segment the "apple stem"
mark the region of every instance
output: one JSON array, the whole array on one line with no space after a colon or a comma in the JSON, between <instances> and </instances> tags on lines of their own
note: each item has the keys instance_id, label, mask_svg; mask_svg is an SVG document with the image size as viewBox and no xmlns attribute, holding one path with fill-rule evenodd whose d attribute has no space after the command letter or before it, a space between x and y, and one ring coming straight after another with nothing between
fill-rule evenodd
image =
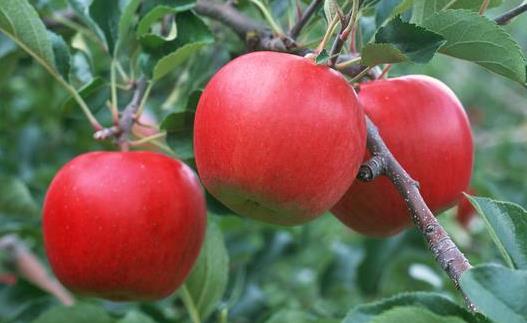
<instances>
[{"instance_id":1,"label":"apple stem","mask_svg":"<svg viewBox=\"0 0 527 323\"><path fill-rule=\"evenodd\" d=\"M195 305L195 303L185 284L183 284L180 288L180 292L181 298L193 323L201 323L201 319L200 318L199 313Z\"/></svg>"},{"instance_id":2,"label":"apple stem","mask_svg":"<svg viewBox=\"0 0 527 323\"><path fill-rule=\"evenodd\" d=\"M302 56L308 53L308 49L298 46L294 40L286 35L274 35L271 29L266 26L243 14L229 4L220 4L207 0L198 0L193 10L200 15L215 19L232 28L235 32L246 44L249 50L268 50L295 53Z\"/></svg>"},{"instance_id":3,"label":"apple stem","mask_svg":"<svg viewBox=\"0 0 527 323\"><path fill-rule=\"evenodd\" d=\"M117 137L117 141L122 151L128 151L129 147L128 138L131 132L132 127L135 121L137 113L143 104L142 104L147 88L147 84L146 80L143 76L139 78L135 84L133 96L131 100L123 111L119 122L120 133Z\"/></svg>"},{"instance_id":4,"label":"apple stem","mask_svg":"<svg viewBox=\"0 0 527 323\"><path fill-rule=\"evenodd\" d=\"M309 5L301 16L291 28L288 33L289 37L293 40L297 38L301 31L307 23L312 16L320 6L323 2L323 0L313 0Z\"/></svg>"},{"instance_id":5,"label":"apple stem","mask_svg":"<svg viewBox=\"0 0 527 323\"><path fill-rule=\"evenodd\" d=\"M75 304L75 299L54 277L48 274L43 264L38 259L15 234L3 236L0 240L0 250L6 252L9 258L9 262L13 264L18 274L33 284L56 297L62 304L69 306Z\"/></svg>"},{"instance_id":6,"label":"apple stem","mask_svg":"<svg viewBox=\"0 0 527 323\"><path fill-rule=\"evenodd\" d=\"M134 92L131 100L123 111L116 125L108 128L104 128L94 133L94 139L99 140L104 140L110 138L116 138L121 151L128 151L130 146L128 139L134 124L139 117L151 88L152 83L146 84L148 83L142 75L138 80L133 83L133 88Z\"/></svg>"},{"instance_id":7,"label":"apple stem","mask_svg":"<svg viewBox=\"0 0 527 323\"><path fill-rule=\"evenodd\" d=\"M391 69L392 65L393 64L386 64L381 73L377 78L378 79L386 78L390 69Z\"/></svg>"},{"instance_id":8,"label":"apple stem","mask_svg":"<svg viewBox=\"0 0 527 323\"><path fill-rule=\"evenodd\" d=\"M484 14L487 9L489 5L490 0L483 0L479 10L479 14L481 15L485 15Z\"/></svg>"},{"instance_id":9,"label":"apple stem","mask_svg":"<svg viewBox=\"0 0 527 323\"><path fill-rule=\"evenodd\" d=\"M161 132L150 136L144 137L140 139L131 141L129 141L129 145L132 146L136 146L151 142L158 139L166 137L166 132Z\"/></svg>"},{"instance_id":10,"label":"apple stem","mask_svg":"<svg viewBox=\"0 0 527 323\"><path fill-rule=\"evenodd\" d=\"M460 287L459 280L462 274L467 270L471 268L469 261L458 248L427 206L419 190L419 184L409 175L392 154L384 142L375 124L366 116L367 132L367 146L373 157L362 165L359 171L357 178L362 181L367 182L374 180L377 176L384 175L392 182L403 198L407 206L413 221L424 237L437 262L450 278L463 295L467 306L470 310L475 311L476 309L474 305Z\"/></svg>"},{"instance_id":11,"label":"apple stem","mask_svg":"<svg viewBox=\"0 0 527 323\"><path fill-rule=\"evenodd\" d=\"M341 19L341 30L335 39L333 44L329 55L330 57L328 64L330 67L334 67L338 59L344 45L348 38L358 21L359 4L359 0L352 0L352 8L350 12Z\"/></svg>"}]
</instances>

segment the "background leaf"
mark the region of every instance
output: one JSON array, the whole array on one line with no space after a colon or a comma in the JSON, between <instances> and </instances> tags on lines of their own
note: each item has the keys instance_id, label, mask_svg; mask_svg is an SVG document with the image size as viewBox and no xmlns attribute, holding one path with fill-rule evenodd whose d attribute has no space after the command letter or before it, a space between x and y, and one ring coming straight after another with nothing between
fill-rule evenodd
<instances>
[{"instance_id":1,"label":"background leaf","mask_svg":"<svg viewBox=\"0 0 527 323\"><path fill-rule=\"evenodd\" d=\"M413 4L412 13L412 18L411 20L413 23L420 24L428 18L437 12L446 9L468 9L474 11L479 11L482 4L482 0L459 0L455 1L447 0L412 0ZM503 2L500 0L490 0L489 3L488 8L499 6Z\"/></svg>"},{"instance_id":2,"label":"background leaf","mask_svg":"<svg viewBox=\"0 0 527 323\"><path fill-rule=\"evenodd\" d=\"M185 110L181 111L177 111L170 114L162 121L160 128L167 132L166 140L168 145L173 149L174 149L178 157L184 160L188 160L193 158L193 130L195 110L201 91L196 91L191 94Z\"/></svg>"},{"instance_id":3,"label":"background leaf","mask_svg":"<svg viewBox=\"0 0 527 323\"><path fill-rule=\"evenodd\" d=\"M431 311L421 307L411 306L404 306L400 307L395 307L373 318L372 323L397 323L401 322L424 323L464 323L465 321L459 317L451 316L447 316L439 315Z\"/></svg>"},{"instance_id":4,"label":"background leaf","mask_svg":"<svg viewBox=\"0 0 527 323\"><path fill-rule=\"evenodd\" d=\"M519 323L527 321L527 300L525 292L527 289L527 271L523 270L514 270L495 265L482 265L473 268L465 272L460 279L460 284L462 289L476 306L477 309L490 318L498 322Z\"/></svg>"},{"instance_id":5,"label":"background leaf","mask_svg":"<svg viewBox=\"0 0 527 323\"><path fill-rule=\"evenodd\" d=\"M116 322L117 323L156 323L153 319L146 315L138 311L134 310L129 312L124 317Z\"/></svg>"},{"instance_id":6,"label":"background leaf","mask_svg":"<svg viewBox=\"0 0 527 323\"><path fill-rule=\"evenodd\" d=\"M70 51L68 46L62 37L52 32L48 31L50 38L54 55L55 65L64 80L69 80L69 76L71 65L71 60Z\"/></svg>"},{"instance_id":7,"label":"background leaf","mask_svg":"<svg viewBox=\"0 0 527 323\"><path fill-rule=\"evenodd\" d=\"M474 197L469 197L469 199L479 213L485 220L490 234L507 262L512 268L527 269L527 211L517 204L493 200L488 198Z\"/></svg>"},{"instance_id":8,"label":"background leaf","mask_svg":"<svg viewBox=\"0 0 527 323\"><path fill-rule=\"evenodd\" d=\"M79 95L86 101L89 102L89 106L96 111L103 107L109 95L109 90L105 87L106 83L101 77L94 78L88 83L82 86L78 91ZM62 111L67 114L71 112L78 104L76 100L69 96L62 105Z\"/></svg>"},{"instance_id":9,"label":"background leaf","mask_svg":"<svg viewBox=\"0 0 527 323\"><path fill-rule=\"evenodd\" d=\"M110 316L106 313L102 307L89 304L77 304L70 307L60 306L54 307L37 318L33 323L73 323L71 322L80 323L112 323L113 321Z\"/></svg>"},{"instance_id":10,"label":"background leaf","mask_svg":"<svg viewBox=\"0 0 527 323\"><path fill-rule=\"evenodd\" d=\"M399 16L391 20L377 31L375 35L375 43L366 45L362 54L362 63L369 66L373 66L382 63L392 63L401 62L407 60L419 63L426 63L432 58L437 50L444 42L443 38L439 35L416 25L403 22Z\"/></svg>"},{"instance_id":11,"label":"background leaf","mask_svg":"<svg viewBox=\"0 0 527 323\"><path fill-rule=\"evenodd\" d=\"M108 49L109 49L108 45L108 41L105 34L101 28L98 24L93 18L90 13L90 6L92 3L97 1L107 3L103 0L87 0L89 1L81 0L68 0L68 2L75 12L77 16L89 29L93 31L106 47ZM113 3L118 3L118 1L110 1ZM115 4L109 4L112 6Z\"/></svg>"},{"instance_id":12,"label":"background leaf","mask_svg":"<svg viewBox=\"0 0 527 323\"><path fill-rule=\"evenodd\" d=\"M269 319L264 322L267 323L288 323L292 322L299 323L338 323L338 320L334 319L323 318L319 316L312 313L300 311L300 310L285 309L275 312Z\"/></svg>"},{"instance_id":13,"label":"background leaf","mask_svg":"<svg viewBox=\"0 0 527 323\"><path fill-rule=\"evenodd\" d=\"M222 233L218 226L214 223L210 222L207 228L206 238L198 259L185 283L185 285L193 300L194 304L200 315L201 320L206 320L207 318L217 306L224 294L227 284L228 276L229 260Z\"/></svg>"},{"instance_id":14,"label":"background leaf","mask_svg":"<svg viewBox=\"0 0 527 323\"><path fill-rule=\"evenodd\" d=\"M161 43L157 37L155 42L149 42L144 48L148 54L143 55L142 67L144 72L154 80L158 80L167 75L171 70L185 62L194 54L205 45L212 43L214 39L208 27L204 24L202 20L196 16L191 12L187 11L176 15L177 37L173 40L169 40Z\"/></svg>"},{"instance_id":15,"label":"background leaf","mask_svg":"<svg viewBox=\"0 0 527 323\"><path fill-rule=\"evenodd\" d=\"M17 178L11 177L0 177L0 214L24 218L33 217L38 214L38 207L26 185L22 181Z\"/></svg>"},{"instance_id":16,"label":"background leaf","mask_svg":"<svg viewBox=\"0 0 527 323\"><path fill-rule=\"evenodd\" d=\"M435 14L424 21L423 26L432 31L443 36L446 42L439 50L443 54L470 61L478 64L493 72L523 84L527 82L526 71L526 61L523 53L520 47L505 30L488 18L467 10L446 10Z\"/></svg>"},{"instance_id":17,"label":"background leaf","mask_svg":"<svg viewBox=\"0 0 527 323\"><path fill-rule=\"evenodd\" d=\"M121 12L120 13L119 1L93 0L89 10L90 16L97 25L102 31L105 37L109 52L112 54L114 53L115 45L117 41L119 34L119 23Z\"/></svg>"},{"instance_id":18,"label":"background leaf","mask_svg":"<svg viewBox=\"0 0 527 323\"><path fill-rule=\"evenodd\" d=\"M119 21L118 26L118 38L117 36L118 41L116 47L116 53L120 48L123 44L122 43L126 37L130 30L132 25L134 16L140 5L142 1L140 0L128 0L122 11Z\"/></svg>"},{"instance_id":19,"label":"background leaf","mask_svg":"<svg viewBox=\"0 0 527 323\"><path fill-rule=\"evenodd\" d=\"M361 305L350 311L342 323L364 323L369 322L377 316L396 307L405 306L416 306L424 308L440 316L453 316L461 318L468 322L479 322L479 320L470 313L468 311L442 295L434 293L417 292L413 293L406 293L394 296L384 300L374 303Z\"/></svg>"},{"instance_id":20,"label":"background leaf","mask_svg":"<svg viewBox=\"0 0 527 323\"><path fill-rule=\"evenodd\" d=\"M41 64L49 71L53 73L57 72L52 44L48 33L45 27L34 8L25 0L0 0L0 31L7 35Z\"/></svg>"}]
</instances>

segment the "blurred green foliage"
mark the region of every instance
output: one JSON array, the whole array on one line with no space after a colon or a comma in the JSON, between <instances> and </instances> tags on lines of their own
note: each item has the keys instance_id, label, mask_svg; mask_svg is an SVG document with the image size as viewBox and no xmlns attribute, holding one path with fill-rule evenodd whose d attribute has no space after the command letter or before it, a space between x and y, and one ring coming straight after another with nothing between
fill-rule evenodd
<instances>
[{"instance_id":1,"label":"blurred green foliage","mask_svg":"<svg viewBox=\"0 0 527 323\"><path fill-rule=\"evenodd\" d=\"M369 239L349 230L329 214L301 227L289 228L276 227L237 217L211 201L211 220L217 223L223 233L230 260L227 289L218 308L208 321L214 322L228 311L229 322L327 322L340 321L353 306L406 291L435 291L461 302L461 298L446 275L439 269L419 234L413 229L388 239ZM2 234L17 232L44 261L39 211L47 187L56 172L66 162L85 151L114 149L113 143L93 141L91 129L77 107L63 109L69 95L39 65L0 33L0 230ZM395 65L389 76L417 73L430 75L442 80L454 90L464 104L470 117L477 146L473 185L477 194L527 205L527 90L522 86L486 71L475 65L443 56L437 56L425 65L406 63ZM168 114L184 109L191 94L202 87L214 72L229 60L243 52L243 45L232 32L211 22L216 39L215 43L207 46L186 63L176 68L154 87L146 108L161 120ZM176 294L163 301L152 303L114 303L82 298L92 306L103 306L105 311L95 308L92 315L124 317L122 322L145 322L144 315L158 322L189 320L180 297ZM57 301L21 279L14 286L0 285L0 322L28 322ZM453 209L440 216L441 221L473 264L502 261L480 219L476 219L467 233L455 222ZM78 42L79 46L73 50L72 77L78 87L100 75L105 81L109 79L109 58L100 50L82 51L83 46L96 48L97 44L86 37L79 43L77 33L59 26L57 31L69 42ZM110 115L105 105L110 93L97 89L87 101L103 124L111 124ZM294 1L276 0L270 3L273 13L285 26L295 20L290 8ZM518 18L506 28L527 51L527 15ZM66 1L39 0L33 3L43 18L66 7ZM320 38L324 28L319 24L310 24L300 39L310 45ZM492 17L519 2L511 1L488 12ZM257 18L258 12L245 1L239 6ZM22 205L12 204L9 193L24 197ZM55 322L53 318L57 313L41 318L39 322ZM123 93L118 101L127 102L130 94ZM0 272L8 272L9 268L2 267Z\"/></svg>"}]
</instances>

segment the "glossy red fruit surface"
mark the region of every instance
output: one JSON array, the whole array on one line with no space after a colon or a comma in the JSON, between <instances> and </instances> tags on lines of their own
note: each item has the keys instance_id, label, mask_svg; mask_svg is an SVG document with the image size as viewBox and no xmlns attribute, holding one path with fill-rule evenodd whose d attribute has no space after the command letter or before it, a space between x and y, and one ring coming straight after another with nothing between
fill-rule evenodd
<instances>
[{"instance_id":1,"label":"glossy red fruit surface","mask_svg":"<svg viewBox=\"0 0 527 323\"><path fill-rule=\"evenodd\" d=\"M455 95L445 84L433 78L419 75L413 75L361 84L359 95L359 99L366 113L377 126L386 144L396 158L415 180L419 182L422 195L432 212L438 212L456 203L468 185L471 176L473 160L473 142L469 122L461 104ZM411 223L410 216L402 198L393 185L386 177L380 177L370 183L363 183L356 181L332 211L340 220L351 228L363 234L374 236L386 236L398 233Z\"/></svg>"},{"instance_id":2,"label":"glossy red fruit surface","mask_svg":"<svg viewBox=\"0 0 527 323\"><path fill-rule=\"evenodd\" d=\"M206 208L202 189L197 178L191 169L179 161L157 153L139 152L93 152L78 156L60 169L49 187L44 203L43 225L45 248L51 266L58 279L67 287L76 292L114 300L152 300L162 298L173 292L185 279L198 255L204 236L206 221Z\"/></svg>"},{"instance_id":3,"label":"glossy red fruit surface","mask_svg":"<svg viewBox=\"0 0 527 323\"><path fill-rule=\"evenodd\" d=\"M256 52L239 57L225 66L210 80L201 97L196 112L194 135L195 157L199 175L207 189L227 206L239 214L273 224L292 225L304 223L322 214L337 202L354 180L365 150L365 135L364 116L354 91L339 73L305 58L288 54L271 52Z\"/></svg>"}]
</instances>

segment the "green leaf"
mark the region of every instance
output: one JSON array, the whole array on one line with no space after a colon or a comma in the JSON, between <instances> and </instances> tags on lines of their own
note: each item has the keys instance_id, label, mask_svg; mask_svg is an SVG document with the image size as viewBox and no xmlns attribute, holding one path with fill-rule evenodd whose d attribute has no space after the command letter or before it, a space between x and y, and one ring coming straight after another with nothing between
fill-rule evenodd
<instances>
[{"instance_id":1,"label":"green leaf","mask_svg":"<svg viewBox=\"0 0 527 323\"><path fill-rule=\"evenodd\" d=\"M195 6L196 0L151 0L143 3L142 10L143 13L152 10L154 7L159 6L166 6L174 8L178 10L179 11L183 11L188 10Z\"/></svg>"},{"instance_id":2,"label":"green leaf","mask_svg":"<svg viewBox=\"0 0 527 323\"><path fill-rule=\"evenodd\" d=\"M497 201L487 198L467 196L485 222L492 238L508 264L511 268L527 269L527 211L520 206L516 204L508 202Z\"/></svg>"},{"instance_id":3,"label":"green leaf","mask_svg":"<svg viewBox=\"0 0 527 323\"><path fill-rule=\"evenodd\" d=\"M119 21L121 13L119 5L119 1L97 0L93 0L90 6L89 12L93 20L98 26L102 31L105 37L107 46L108 46L109 53L114 53L115 45L117 41L119 34Z\"/></svg>"},{"instance_id":4,"label":"green leaf","mask_svg":"<svg viewBox=\"0 0 527 323\"><path fill-rule=\"evenodd\" d=\"M444 39L439 35L422 27L412 24L404 22L397 16L379 29L375 35L375 44L370 44L366 45L362 54L362 63L369 66L373 66L382 63L394 63L408 60L417 63L426 63L432 58L440 46L444 43Z\"/></svg>"},{"instance_id":5,"label":"green leaf","mask_svg":"<svg viewBox=\"0 0 527 323\"><path fill-rule=\"evenodd\" d=\"M526 60L520 47L516 41L502 28L493 21L486 17L481 16L474 12L466 10L446 10L435 14L424 21L423 26L443 36L446 42L438 51L442 53L454 57L470 61L478 64L493 72L523 84L527 81L526 72Z\"/></svg>"},{"instance_id":6,"label":"green leaf","mask_svg":"<svg viewBox=\"0 0 527 323\"><path fill-rule=\"evenodd\" d=\"M16 43L15 43L10 39L6 36L1 33L0 34L0 58L2 58L15 52L17 49Z\"/></svg>"},{"instance_id":7,"label":"green leaf","mask_svg":"<svg viewBox=\"0 0 527 323\"><path fill-rule=\"evenodd\" d=\"M161 46L175 38L174 32L172 32L167 36L160 35L151 31L153 26L161 20L164 16L171 14L175 14L179 12L187 10L195 4L193 3L183 3L179 5L174 4L168 5L160 5L155 7L146 13L141 19L138 24L137 31L137 35L142 45L149 48L157 48ZM200 26L196 25L194 33L195 32L201 33ZM185 16L193 16L191 14L181 16L180 20L185 18ZM200 21L197 20L193 23L199 24ZM179 23L181 24L185 23L184 21Z\"/></svg>"},{"instance_id":8,"label":"green leaf","mask_svg":"<svg viewBox=\"0 0 527 323\"><path fill-rule=\"evenodd\" d=\"M68 2L72 8L75 12L77 16L89 29L93 31L106 47L109 48L107 40L105 34L97 23L92 17L90 13L90 5L93 3L89 0L68 0ZM106 3L106 1L102 0L93 0L95 1L100 1ZM114 2L118 3L118 1L110 1Z\"/></svg>"},{"instance_id":9,"label":"green leaf","mask_svg":"<svg viewBox=\"0 0 527 323\"><path fill-rule=\"evenodd\" d=\"M413 4L412 13L412 17L411 22L418 24L420 24L425 20L437 12L442 10L451 9L466 9L474 11L479 11L483 0L459 0L455 1L447 0L424 0L414 1L412 0ZM503 2L500 0L489 0L489 8L498 6Z\"/></svg>"},{"instance_id":10,"label":"green leaf","mask_svg":"<svg viewBox=\"0 0 527 323\"><path fill-rule=\"evenodd\" d=\"M102 78L96 77L86 84L81 87L78 91L79 95L86 101L88 101L95 97L99 95L101 89L105 87L106 84ZM62 109L64 113L68 113L79 104L77 102L73 97L69 97L62 105ZM95 105L90 104L91 107L95 107Z\"/></svg>"},{"instance_id":11,"label":"green leaf","mask_svg":"<svg viewBox=\"0 0 527 323\"><path fill-rule=\"evenodd\" d=\"M139 21L137 29L137 35L142 45L147 47L154 48L158 47L162 45L171 38L175 38L172 36L167 37L160 35L151 32L151 26L160 20L160 19L169 14L175 14L178 9L166 6L157 6L151 10Z\"/></svg>"},{"instance_id":12,"label":"green leaf","mask_svg":"<svg viewBox=\"0 0 527 323\"><path fill-rule=\"evenodd\" d=\"M297 323L335 323L340 322L337 320L320 317L311 313L306 312L299 310L288 309L284 309L274 313L269 319L264 322L267 323L288 323L292 322Z\"/></svg>"},{"instance_id":13,"label":"green leaf","mask_svg":"<svg viewBox=\"0 0 527 323\"><path fill-rule=\"evenodd\" d=\"M370 16L361 16L359 19L360 34L361 44L363 46L368 43L374 39L375 32L377 31L377 27L375 22L375 18Z\"/></svg>"},{"instance_id":14,"label":"green leaf","mask_svg":"<svg viewBox=\"0 0 527 323\"><path fill-rule=\"evenodd\" d=\"M116 53L119 51L123 41L126 37L130 30L132 25L134 16L138 9L142 1L140 0L128 0L127 4L124 7L119 21L118 28L118 35L116 49Z\"/></svg>"},{"instance_id":15,"label":"green leaf","mask_svg":"<svg viewBox=\"0 0 527 323\"><path fill-rule=\"evenodd\" d=\"M315 60L316 64L323 64L327 62L329 58L329 56L328 52L324 49L317 55Z\"/></svg>"},{"instance_id":16,"label":"green leaf","mask_svg":"<svg viewBox=\"0 0 527 323\"><path fill-rule=\"evenodd\" d=\"M53 53L54 53L55 65L64 80L69 80L69 74L71 66L71 57L70 53L69 48L66 43L62 37L50 31L48 31L52 45Z\"/></svg>"},{"instance_id":17,"label":"green leaf","mask_svg":"<svg viewBox=\"0 0 527 323\"><path fill-rule=\"evenodd\" d=\"M43 312L49 309L50 306L54 305L54 301L48 294L32 284L22 279L18 279L15 285L9 286L0 284L0 322L19 323L31 322ZM1 260L6 260L3 256Z\"/></svg>"},{"instance_id":18,"label":"green leaf","mask_svg":"<svg viewBox=\"0 0 527 323\"><path fill-rule=\"evenodd\" d=\"M199 313L200 317L203 321L213 312L224 295L227 283L229 262L227 250L225 246L223 235L221 231L217 225L213 223L208 224L205 242L197 261L194 266L190 275L185 282L186 287L192 298L195 306Z\"/></svg>"},{"instance_id":19,"label":"green leaf","mask_svg":"<svg viewBox=\"0 0 527 323\"><path fill-rule=\"evenodd\" d=\"M152 79L154 80L158 80L166 75L173 69L186 61L190 57L205 45L210 42L201 42L199 43L195 43L187 44L179 48L174 52L160 59L154 67Z\"/></svg>"},{"instance_id":20,"label":"green leaf","mask_svg":"<svg viewBox=\"0 0 527 323\"><path fill-rule=\"evenodd\" d=\"M132 310L125 315L125 317L117 321L116 323L155 323L155 321L150 317L146 315L141 312L134 310Z\"/></svg>"},{"instance_id":21,"label":"green leaf","mask_svg":"<svg viewBox=\"0 0 527 323\"><path fill-rule=\"evenodd\" d=\"M461 287L479 311L497 322L518 323L527 322L527 298L525 297L527 289L527 271L523 270L514 270L496 265L481 265L473 268L467 271L461 276L460 283Z\"/></svg>"},{"instance_id":22,"label":"green leaf","mask_svg":"<svg viewBox=\"0 0 527 323\"><path fill-rule=\"evenodd\" d=\"M19 179L12 177L0 177L0 214L23 218L27 218L37 216L38 212L38 207L29 190L25 184Z\"/></svg>"},{"instance_id":23,"label":"green leaf","mask_svg":"<svg viewBox=\"0 0 527 323\"><path fill-rule=\"evenodd\" d=\"M398 235L384 239L377 239L371 238L365 239L363 244L364 256L360 265L357 270L357 283L361 290L366 294L374 294L378 293L381 280L386 268L393 262L393 254L403 248L408 249L405 244L405 234L401 235Z\"/></svg>"},{"instance_id":24,"label":"green leaf","mask_svg":"<svg viewBox=\"0 0 527 323\"><path fill-rule=\"evenodd\" d=\"M459 317L451 316L445 316L436 314L431 311L424 308L413 306L406 306L402 307L395 307L373 318L372 323L398 323L402 322L423 323L464 323L465 321Z\"/></svg>"},{"instance_id":25,"label":"green leaf","mask_svg":"<svg viewBox=\"0 0 527 323\"><path fill-rule=\"evenodd\" d=\"M454 2L453 2L449 8L446 9L469 9L475 11L479 11L480 7L481 9L482 1L480 0L458 0ZM490 0L487 8L491 8L500 6L503 2L503 0ZM436 0L439 2L440 1L444 1L445 5L453 1L449 0Z\"/></svg>"},{"instance_id":26,"label":"green leaf","mask_svg":"<svg viewBox=\"0 0 527 323\"><path fill-rule=\"evenodd\" d=\"M213 42L214 38L211 32L201 19L194 15L192 12L187 11L177 14L176 19L178 35L175 40L165 41L160 47L158 43L155 48L149 47L144 48L147 53L142 65L146 74L150 76L153 80L157 80L168 74L174 68L183 63L205 45Z\"/></svg>"},{"instance_id":27,"label":"green leaf","mask_svg":"<svg viewBox=\"0 0 527 323\"><path fill-rule=\"evenodd\" d=\"M395 63L404 62L410 59L392 44L381 44L371 43L366 45L363 49L361 54L362 58L361 63L368 66L374 66L380 64Z\"/></svg>"},{"instance_id":28,"label":"green leaf","mask_svg":"<svg viewBox=\"0 0 527 323\"><path fill-rule=\"evenodd\" d=\"M34 8L29 4L27 0L0 0L0 31L4 33L42 65L52 74L58 77L58 71L55 65L55 59L53 51L53 47L48 33L45 27Z\"/></svg>"},{"instance_id":29,"label":"green leaf","mask_svg":"<svg viewBox=\"0 0 527 323\"><path fill-rule=\"evenodd\" d=\"M32 322L37 323L69 323L73 322L78 323L112 323L113 321L109 315L101 308L103 307L87 304L77 304L71 307L61 306L54 307L44 313Z\"/></svg>"},{"instance_id":30,"label":"green leaf","mask_svg":"<svg viewBox=\"0 0 527 323\"><path fill-rule=\"evenodd\" d=\"M449 299L437 293L422 292L408 293L401 294L373 303L360 305L350 311L342 323L362 323L371 322L377 316L396 307L405 306L416 306L428 309L431 312L441 316L451 316L461 318L467 322L484 322L485 320L474 316L464 308L458 305Z\"/></svg>"},{"instance_id":31,"label":"green leaf","mask_svg":"<svg viewBox=\"0 0 527 323\"><path fill-rule=\"evenodd\" d=\"M0 88L2 88L5 84L7 82L10 80L13 72L16 68L19 57L18 53L15 52L5 56L0 59L0 71L2 71L2 73L0 73Z\"/></svg>"},{"instance_id":32,"label":"green leaf","mask_svg":"<svg viewBox=\"0 0 527 323\"><path fill-rule=\"evenodd\" d=\"M336 0L324 0L323 8L326 19L328 24L330 24L333 20L339 9L340 11L340 7Z\"/></svg>"},{"instance_id":33,"label":"green leaf","mask_svg":"<svg viewBox=\"0 0 527 323\"><path fill-rule=\"evenodd\" d=\"M397 15L403 13L409 6L408 1L400 0L382 0L376 5L375 16L376 26L382 26L387 19L392 18Z\"/></svg>"},{"instance_id":34,"label":"green leaf","mask_svg":"<svg viewBox=\"0 0 527 323\"><path fill-rule=\"evenodd\" d=\"M193 129L195 110L201 91L194 91L189 97L186 109L182 111L177 111L170 114L162 121L160 128L167 132L166 141L169 146L175 151L178 157L185 160L189 160L194 157L193 148Z\"/></svg>"}]
</instances>

